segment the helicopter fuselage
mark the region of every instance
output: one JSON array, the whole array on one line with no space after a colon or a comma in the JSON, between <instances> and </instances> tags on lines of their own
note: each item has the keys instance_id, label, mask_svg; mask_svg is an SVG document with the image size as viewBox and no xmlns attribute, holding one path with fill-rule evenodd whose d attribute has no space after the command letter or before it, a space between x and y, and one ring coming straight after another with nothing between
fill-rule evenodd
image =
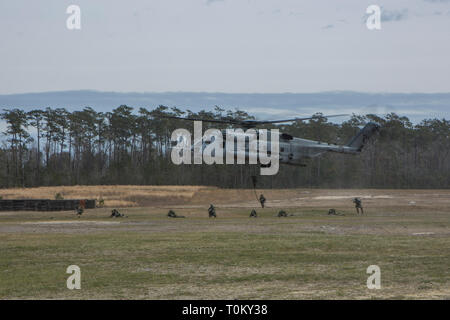
<instances>
[{"instance_id":1,"label":"helicopter fuselage","mask_svg":"<svg viewBox=\"0 0 450 320\"><path fill-rule=\"evenodd\" d=\"M185 129L178 129L172 133L172 141L177 145L171 154L174 164L200 164L204 162L208 164L260 164L261 168L268 168L273 170L266 170L267 174L277 174L279 163L297 166L305 166L305 159L315 158L329 152L349 154L359 154L370 137L379 130L379 125L369 122L345 145L339 145L300 138L284 133L280 133L278 129L269 130L249 128L245 131L241 129L229 129L225 130L211 129L202 132L201 123L194 122L194 130L193 143L191 133Z\"/></svg>"},{"instance_id":2,"label":"helicopter fuselage","mask_svg":"<svg viewBox=\"0 0 450 320\"><path fill-rule=\"evenodd\" d=\"M332 152L352 154L357 154L361 152L356 148L342 145L330 144L325 142L310 140L296 137L280 132L278 142L279 140L278 158L280 163L290 165L305 166L304 160L314 158L320 156L327 152ZM255 150L251 148L248 139L249 135L247 133L237 132L230 136L225 130L222 131L223 147L225 153L232 153L235 159L240 157L248 160L252 155L256 157ZM263 144L267 145L266 150L272 150L271 142L270 139L261 141L256 135L257 145ZM203 149L214 141L214 137L203 141ZM235 143L240 138L245 141L244 145ZM233 139L231 148L227 148L227 144L231 141L228 139ZM270 154L271 151L266 151Z\"/></svg>"}]
</instances>

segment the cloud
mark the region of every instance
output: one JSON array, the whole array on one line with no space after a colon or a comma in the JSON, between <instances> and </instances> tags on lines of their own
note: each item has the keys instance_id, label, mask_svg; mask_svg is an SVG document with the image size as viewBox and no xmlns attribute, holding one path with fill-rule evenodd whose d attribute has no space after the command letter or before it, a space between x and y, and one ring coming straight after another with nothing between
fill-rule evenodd
<instances>
[{"instance_id":1,"label":"cloud","mask_svg":"<svg viewBox=\"0 0 450 320\"><path fill-rule=\"evenodd\" d=\"M391 10L393 11L386 10L382 10L381 17L381 21L384 22L398 21L405 20L408 16L408 10L406 9L402 9L404 10Z\"/></svg>"},{"instance_id":2,"label":"cloud","mask_svg":"<svg viewBox=\"0 0 450 320\"><path fill-rule=\"evenodd\" d=\"M450 3L450 0L423 0L430 3Z\"/></svg>"},{"instance_id":3,"label":"cloud","mask_svg":"<svg viewBox=\"0 0 450 320\"><path fill-rule=\"evenodd\" d=\"M396 10L387 10L382 7L381 8L381 21L384 22L396 22L407 19L408 17L408 9ZM362 18L362 23L366 23L367 19L370 15L369 14L365 14Z\"/></svg>"},{"instance_id":4,"label":"cloud","mask_svg":"<svg viewBox=\"0 0 450 320\"><path fill-rule=\"evenodd\" d=\"M226 0L206 0L206 5L210 5L215 3L218 2L222 2Z\"/></svg>"},{"instance_id":5,"label":"cloud","mask_svg":"<svg viewBox=\"0 0 450 320\"><path fill-rule=\"evenodd\" d=\"M324 29L330 29L334 28L334 25L332 24L328 24L330 25L327 25L321 28Z\"/></svg>"}]
</instances>

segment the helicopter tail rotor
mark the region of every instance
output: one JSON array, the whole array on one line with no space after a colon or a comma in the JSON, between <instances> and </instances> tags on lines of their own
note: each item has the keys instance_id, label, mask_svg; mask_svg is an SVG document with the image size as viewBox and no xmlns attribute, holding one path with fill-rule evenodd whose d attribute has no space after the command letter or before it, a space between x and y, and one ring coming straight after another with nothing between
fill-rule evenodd
<instances>
[{"instance_id":1,"label":"helicopter tail rotor","mask_svg":"<svg viewBox=\"0 0 450 320\"><path fill-rule=\"evenodd\" d=\"M369 122L361 129L355 137L353 137L347 145L349 147L357 149L357 151L361 151L366 143L370 138L372 136L377 132L379 131L380 127L379 125L373 122Z\"/></svg>"}]
</instances>

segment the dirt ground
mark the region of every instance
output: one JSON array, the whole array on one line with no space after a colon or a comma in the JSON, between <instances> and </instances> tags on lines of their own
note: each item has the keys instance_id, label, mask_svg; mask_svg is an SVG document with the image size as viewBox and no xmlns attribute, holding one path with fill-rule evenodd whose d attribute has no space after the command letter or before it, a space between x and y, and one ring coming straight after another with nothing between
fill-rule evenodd
<instances>
[{"instance_id":1,"label":"dirt ground","mask_svg":"<svg viewBox=\"0 0 450 320\"><path fill-rule=\"evenodd\" d=\"M110 219L111 208L87 209L79 219L74 212L0 212L0 298L120 299L397 299L450 299L450 190L321 190L317 189L257 190L255 194L265 193L267 207L262 209L256 200L254 190L235 190L200 187L186 187L184 195L171 202L171 197L156 187L142 192L159 194L165 201L158 201L146 206L116 206L127 217ZM65 267L77 263L83 270L83 289L75 292L65 288ZM373 291L366 288L366 268L374 263L382 269L382 289ZM362 198L365 215L357 216L352 201L353 196ZM208 219L207 208L211 202L216 206L218 219ZM185 219L171 219L166 216L170 208ZM277 218L279 209L285 209L290 217ZM249 213L255 207L259 218L249 218ZM339 215L331 216L327 214L329 208L335 208ZM127 193L116 186L116 194ZM163 191L170 193L170 186Z\"/></svg>"}]
</instances>

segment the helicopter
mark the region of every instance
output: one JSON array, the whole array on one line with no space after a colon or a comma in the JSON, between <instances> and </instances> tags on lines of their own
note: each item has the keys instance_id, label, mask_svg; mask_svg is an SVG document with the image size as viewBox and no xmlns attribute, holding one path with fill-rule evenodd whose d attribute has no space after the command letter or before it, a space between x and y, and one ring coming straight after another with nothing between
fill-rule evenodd
<instances>
[{"instance_id":1,"label":"helicopter","mask_svg":"<svg viewBox=\"0 0 450 320\"><path fill-rule=\"evenodd\" d=\"M318 157L329 152L357 155L361 153L365 145L372 136L380 130L380 126L373 122L368 122L346 145L340 145L327 143L320 141L316 141L293 136L287 133L278 133L279 145L278 160L281 164L305 167L305 160ZM297 118L278 120L264 120L260 121L256 120L220 119L209 119L193 117L181 117L165 115L157 116L161 118L174 119L186 121L218 123L241 127L247 130L246 132L239 130L233 132L233 135L237 138L241 135L248 137L248 130L262 125L301 121L323 118L340 117L349 115L343 114L323 116L324 115L302 118ZM242 156L248 159L252 156L252 151L246 143L244 148L235 147L231 151L235 158ZM194 150L195 146L200 144L203 150L214 141L214 137L205 139L201 138L196 140L194 136L194 145L190 148ZM226 130L222 130L223 141L224 147L230 137ZM261 164L261 168L267 165ZM270 147L269 138L267 142Z\"/></svg>"}]
</instances>

